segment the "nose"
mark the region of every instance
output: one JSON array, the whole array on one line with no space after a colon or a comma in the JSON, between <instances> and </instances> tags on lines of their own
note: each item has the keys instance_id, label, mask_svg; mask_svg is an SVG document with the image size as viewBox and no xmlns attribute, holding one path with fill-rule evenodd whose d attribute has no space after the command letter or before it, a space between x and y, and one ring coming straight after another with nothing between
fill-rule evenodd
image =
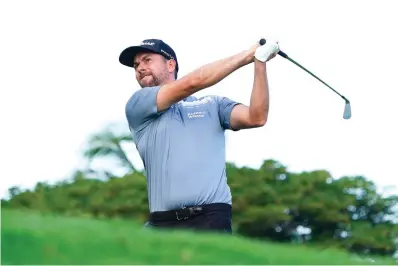
<instances>
[{"instance_id":1,"label":"nose","mask_svg":"<svg viewBox=\"0 0 398 266\"><path fill-rule=\"evenodd\" d=\"M135 71L138 76L142 74L145 70L143 65L141 64L140 64L136 66Z\"/></svg>"},{"instance_id":2,"label":"nose","mask_svg":"<svg viewBox=\"0 0 398 266\"><path fill-rule=\"evenodd\" d=\"M143 72L141 71L145 70L145 67L143 63L139 63L137 67L136 66L136 70L139 72Z\"/></svg>"}]
</instances>

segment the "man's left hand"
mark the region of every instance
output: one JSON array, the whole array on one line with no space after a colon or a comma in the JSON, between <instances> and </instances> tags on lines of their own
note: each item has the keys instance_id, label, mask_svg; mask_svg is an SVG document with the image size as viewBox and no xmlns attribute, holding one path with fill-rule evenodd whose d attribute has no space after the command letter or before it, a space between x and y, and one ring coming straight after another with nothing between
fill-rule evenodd
<instances>
[{"instance_id":1,"label":"man's left hand","mask_svg":"<svg viewBox=\"0 0 398 266\"><path fill-rule=\"evenodd\" d=\"M254 55L256 59L262 62L266 62L274 58L279 51L279 45L277 41L271 40L267 40L265 44L258 47L257 47Z\"/></svg>"}]
</instances>

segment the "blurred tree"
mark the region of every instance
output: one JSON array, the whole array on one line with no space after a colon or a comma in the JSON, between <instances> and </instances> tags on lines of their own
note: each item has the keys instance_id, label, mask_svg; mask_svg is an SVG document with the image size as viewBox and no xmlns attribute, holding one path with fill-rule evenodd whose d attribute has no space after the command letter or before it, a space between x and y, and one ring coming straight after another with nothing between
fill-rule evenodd
<instances>
[{"instance_id":1,"label":"blurred tree","mask_svg":"<svg viewBox=\"0 0 398 266\"><path fill-rule=\"evenodd\" d=\"M89 168L91 168L91 163L94 159L101 158L111 158L118 163L119 166L127 169L127 172L130 173L136 171L136 170L132 163L129 159L126 153L122 147L124 142L133 145L133 141L132 134L121 129L115 125L111 125L102 131L98 133L92 135L88 140L86 147L83 151L84 157L88 159L89 163L87 167L90 171L94 170ZM104 173L109 177L112 173Z\"/></svg>"}]
</instances>

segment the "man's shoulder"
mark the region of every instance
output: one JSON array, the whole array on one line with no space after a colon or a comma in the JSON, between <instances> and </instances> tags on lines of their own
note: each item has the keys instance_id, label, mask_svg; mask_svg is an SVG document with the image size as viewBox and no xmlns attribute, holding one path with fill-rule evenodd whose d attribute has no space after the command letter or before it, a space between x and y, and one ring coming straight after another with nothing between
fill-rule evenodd
<instances>
[{"instance_id":1,"label":"man's shoulder","mask_svg":"<svg viewBox=\"0 0 398 266\"><path fill-rule=\"evenodd\" d=\"M136 104L138 100L145 99L151 96L155 96L160 87L161 86L153 86L151 87L146 87L140 88L132 93L128 99L127 100L125 105L127 109L128 107Z\"/></svg>"},{"instance_id":2,"label":"man's shoulder","mask_svg":"<svg viewBox=\"0 0 398 266\"><path fill-rule=\"evenodd\" d=\"M156 93L158 89L162 86L152 86L150 87L146 87L140 88L136 90L131 94L129 99L139 96L141 96L145 95L149 93Z\"/></svg>"}]
</instances>

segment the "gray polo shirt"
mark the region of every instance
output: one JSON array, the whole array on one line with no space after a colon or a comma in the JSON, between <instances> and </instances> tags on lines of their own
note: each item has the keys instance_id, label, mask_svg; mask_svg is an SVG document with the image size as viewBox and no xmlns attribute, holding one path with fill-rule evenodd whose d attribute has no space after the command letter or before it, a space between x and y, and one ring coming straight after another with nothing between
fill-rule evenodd
<instances>
[{"instance_id":1,"label":"gray polo shirt","mask_svg":"<svg viewBox=\"0 0 398 266\"><path fill-rule=\"evenodd\" d=\"M126 115L136 146L144 165L147 179L149 207L150 212L170 210L190 206L214 203L225 203L232 204L232 198L225 171L225 138L224 131L230 128L230 116L232 108L238 103L225 97L215 96L209 96L198 98L191 96L173 105L163 112L157 112L156 96L160 86L143 88L133 94L126 104Z\"/></svg>"}]
</instances>

